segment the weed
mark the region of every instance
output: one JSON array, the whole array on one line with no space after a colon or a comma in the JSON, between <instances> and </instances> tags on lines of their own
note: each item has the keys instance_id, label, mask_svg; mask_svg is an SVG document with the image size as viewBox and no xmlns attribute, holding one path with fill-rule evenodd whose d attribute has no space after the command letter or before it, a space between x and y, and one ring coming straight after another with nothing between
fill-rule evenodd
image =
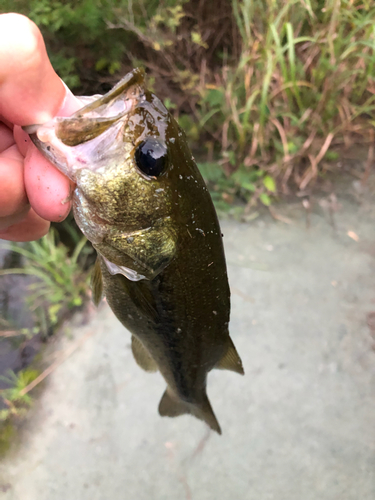
<instances>
[{"instance_id":1,"label":"weed","mask_svg":"<svg viewBox=\"0 0 375 500\"><path fill-rule=\"evenodd\" d=\"M22 417L25 413L32 403L32 397L28 394L23 394L23 390L38 377L39 373L36 369L27 368L27 369L21 371L16 374L11 370L9 370L7 376L0 376L0 380L10 387L0 390L0 394L4 403L5 403L6 408L0 410L0 422L5 422L11 417Z\"/></svg>"},{"instance_id":2,"label":"weed","mask_svg":"<svg viewBox=\"0 0 375 500\"><path fill-rule=\"evenodd\" d=\"M330 148L356 140L368 140L373 124L371 120L375 106L375 83L373 73L375 58L375 7L371 1L338 0L232 0L232 22L224 25L231 30L232 36L220 28L221 16L205 17L204 3L178 1L159 5L157 12L143 8L141 15L150 14L146 28L139 20L140 12L128 5L119 11L118 22L110 27L123 29L136 35L145 48L143 62L164 85L167 79L174 82L175 106L171 108L190 140L208 143L208 157L206 163L212 163L212 152L219 156L216 166L224 172L221 184L224 198L237 186L239 194L250 194L267 206L278 191L288 192L292 184L303 190L318 177L324 166L336 154ZM217 13L227 13L228 2L217 2ZM220 32L213 55L211 32ZM240 172L232 180L233 172Z\"/></svg>"},{"instance_id":3,"label":"weed","mask_svg":"<svg viewBox=\"0 0 375 500\"><path fill-rule=\"evenodd\" d=\"M46 236L37 241L25 244L13 244L11 249L25 258L25 264L23 268L15 268L0 270L0 275L13 274L26 274L35 277L36 281L28 286L30 294L27 299L28 305L36 314L40 330L44 335L52 327L56 325L63 312L81 306L88 290L88 271L83 270L85 260L90 250L85 248L86 240L83 236L74 249L73 255L69 256L67 247L57 242L56 232L52 230Z\"/></svg>"},{"instance_id":4,"label":"weed","mask_svg":"<svg viewBox=\"0 0 375 500\"><path fill-rule=\"evenodd\" d=\"M9 448L11 443L15 436L16 425L21 422L32 404L32 397L27 393L22 392L38 377L39 373L36 369L27 368L15 374L12 370L8 370L7 374L0 376L0 382L2 386L7 388L0 389L0 456Z\"/></svg>"},{"instance_id":5,"label":"weed","mask_svg":"<svg viewBox=\"0 0 375 500\"><path fill-rule=\"evenodd\" d=\"M207 83L200 88L199 126L208 131L215 141L220 141L222 161L229 182L235 170L235 181L240 181L241 187L250 187L264 204L270 204L270 196L276 192L276 181L280 190L287 191L290 179L302 190L319 175L319 165L336 154L328 149L333 145L350 142L355 135L356 140L369 138L373 124L370 118L375 108L375 81L373 73L375 58L375 5L353 1L315 2L297 0L283 1L233 0L233 9L242 42L241 54L236 68L224 64L215 84ZM254 170L259 174L259 181L255 190L252 182Z\"/></svg>"}]
</instances>

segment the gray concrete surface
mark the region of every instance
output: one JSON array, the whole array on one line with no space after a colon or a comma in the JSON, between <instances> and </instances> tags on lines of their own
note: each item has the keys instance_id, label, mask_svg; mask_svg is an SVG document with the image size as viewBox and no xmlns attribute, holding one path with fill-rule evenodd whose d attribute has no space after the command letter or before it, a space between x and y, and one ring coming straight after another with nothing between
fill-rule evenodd
<instances>
[{"instance_id":1,"label":"gray concrete surface","mask_svg":"<svg viewBox=\"0 0 375 500\"><path fill-rule=\"evenodd\" d=\"M264 214L248 224L222 222L233 301L231 327L232 336L244 363L247 376L241 377L230 372L214 371L209 375L208 393L223 430L223 437L210 433L202 422L188 416L171 419L158 417L157 406L166 385L159 374L145 374L134 362L130 349L130 337L105 304L85 326L72 326L70 336L63 337L50 355L51 361L83 337L83 343L48 379L22 433L20 443L1 463L0 486L4 500L269 500L375 500L375 362L374 339L365 319L375 308L375 206L349 194L341 196L330 206L335 210L333 226L330 217L328 199L316 199L307 230L305 213L300 202L275 208L277 215L290 219L291 224L279 222Z\"/></svg>"}]
</instances>

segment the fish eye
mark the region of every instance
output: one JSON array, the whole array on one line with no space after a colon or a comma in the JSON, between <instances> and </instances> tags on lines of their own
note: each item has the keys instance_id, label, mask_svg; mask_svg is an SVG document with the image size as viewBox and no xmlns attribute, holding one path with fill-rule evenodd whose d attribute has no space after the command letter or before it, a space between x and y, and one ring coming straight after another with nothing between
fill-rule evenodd
<instances>
[{"instance_id":1,"label":"fish eye","mask_svg":"<svg viewBox=\"0 0 375 500\"><path fill-rule=\"evenodd\" d=\"M167 162L167 150L165 146L157 140L153 138L149 138L142 142L137 148L135 152L135 160L137 166L141 172L150 177L159 177L165 169Z\"/></svg>"}]
</instances>

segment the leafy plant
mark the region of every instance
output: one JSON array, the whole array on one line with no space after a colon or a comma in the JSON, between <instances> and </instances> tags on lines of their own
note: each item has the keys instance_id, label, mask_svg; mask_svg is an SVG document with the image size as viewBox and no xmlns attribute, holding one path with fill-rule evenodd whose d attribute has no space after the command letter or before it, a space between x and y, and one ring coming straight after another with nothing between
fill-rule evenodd
<instances>
[{"instance_id":1,"label":"leafy plant","mask_svg":"<svg viewBox=\"0 0 375 500\"><path fill-rule=\"evenodd\" d=\"M174 113L191 141L209 144L208 164L212 161L212 151L218 156L218 164L224 173L221 184L224 198L240 180L239 193L248 192L267 206L279 191L287 192L293 184L303 190L318 177L326 161L332 160L337 153L329 148L354 140L368 140L375 103L375 85L373 71L375 60L375 7L371 1L345 0L231 0L233 24L226 24L233 34L231 39L220 30L220 43L213 54L211 32L218 32L217 17L205 18L205 11L191 6L196 3L177 1L160 4L156 11L145 7L140 11L124 4L119 10L118 21L114 26L135 34L146 50L142 62L165 84L167 78L174 83L178 93ZM217 2L217 12L225 12L225 2ZM236 170L240 172L236 178L230 178ZM256 172L257 178L252 180L252 172ZM138 18L142 10L144 20ZM181 91L185 98L179 100Z\"/></svg>"},{"instance_id":2,"label":"leafy plant","mask_svg":"<svg viewBox=\"0 0 375 500\"><path fill-rule=\"evenodd\" d=\"M243 212L240 206L233 206L234 201L237 200L248 207L245 211L256 204L258 198L264 206L269 206L271 203L271 196L276 194L276 185L274 179L266 174L264 170L249 170L242 168L235 170L231 175L225 175L224 171L218 163L211 162L199 163L198 166L204 179L210 188L213 201L220 214L228 213L232 215L237 215Z\"/></svg>"},{"instance_id":3,"label":"leafy plant","mask_svg":"<svg viewBox=\"0 0 375 500\"><path fill-rule=\"evenodd\" d=\"M18 12L27 16L36 23L41 30L45 40L49 56L55 69L69 87L84 93L96 93L111 86L119 77L113 73L124 73L123 64L124 59L129 60L126 54L133 37L123 31L109 30L106 22L116 21L115 8L120 2L108 0L16 0L0 0L0 12ZM97 71L102 75L99 79Z\"/></svg>"},{"instance_id":4,"label":"leafy plant","mask_svg":"<svg viewBox=\"0 0 375 500\"><path fill-rule=\"evenodd\" d=\"M16 374L11 370L9 370L7 376L0 376L0 380L11 387L0 390L0 394L6 406L5 409L0 410L0 422L5 422L12 416L19 417L23 416L27 408L31 406L32 402L31 396L27 393L23 393L25 388L38 377L39 373L36 369L27 368L27 369L21 371Z\"/></svg>"},{"instance_id":5,"label":"leafy plant","mask_svg":"<svg viewBox=\"0 0 375 500\"><path fill-rule=\"evenodd\" d=\"M82 305L84 299L87 295L88 285L88 271L83 270L84 262L90 250L85 247L87 240L83 236L75 248L73 253L70 257L66 246L57 242L56 231L51 230L46 236L39 240L26 245L16 244L12 245L12 250L25 258L25 267L1 270L0 275L13 274L27 274L35 277L36 281L29 286L29 295L27 299L28 304L37 314L42 332L46 332L49 326L56 325L62 312Z\"/></svg>"},{"instance_id":6,"label":"leafy plant","mask_svg":"<svg viewBox=\"0 0 375 500\"><path fill-rule=\"evenodd\" d=\"M242 42L241 56L235 68L230 61L224 61L221 73L214 83L200 87L199 126L206 130L221 147L222 164L229 180L232 170L238 170L244 186L249 186L250 171L264 172L264 176L259 176L258 186L263 185L266 191L257 190L260 199L266 206L270 203L269 194L276 193L276 187L286 191L290 178L302 190L319 175L319 164L336 154L328 149L335 144L348 143L355 133L358 139L368 139L373 125L370 119L375 109L375 80L373 72L375 60L375 7L373 3L352 1L308 1L296 0L285 1L233 0L233 9Z\"/></svg>"}]
</instances>

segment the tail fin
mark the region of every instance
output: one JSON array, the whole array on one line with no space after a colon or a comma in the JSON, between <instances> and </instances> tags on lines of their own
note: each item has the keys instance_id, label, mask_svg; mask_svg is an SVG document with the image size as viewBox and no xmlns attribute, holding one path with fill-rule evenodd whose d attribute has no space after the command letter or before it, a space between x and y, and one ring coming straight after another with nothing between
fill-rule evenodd
<instances>
[{"instance_id":1,"label":"tail fin","mask_svg":"<svg viewBox=\"0 0 375 500\"><path fill-rule=\"evenodd\" d=\"M195 403L188 403L171 394L170 390L168 388L164 393L159 405L159 415L164 416L175 417L184 414L190 414L207 423L210 427L213 430L220 434L222 433L220 426L216 418L206 394L204 394L202 401Z\"/></svg>"}]
</instances>

